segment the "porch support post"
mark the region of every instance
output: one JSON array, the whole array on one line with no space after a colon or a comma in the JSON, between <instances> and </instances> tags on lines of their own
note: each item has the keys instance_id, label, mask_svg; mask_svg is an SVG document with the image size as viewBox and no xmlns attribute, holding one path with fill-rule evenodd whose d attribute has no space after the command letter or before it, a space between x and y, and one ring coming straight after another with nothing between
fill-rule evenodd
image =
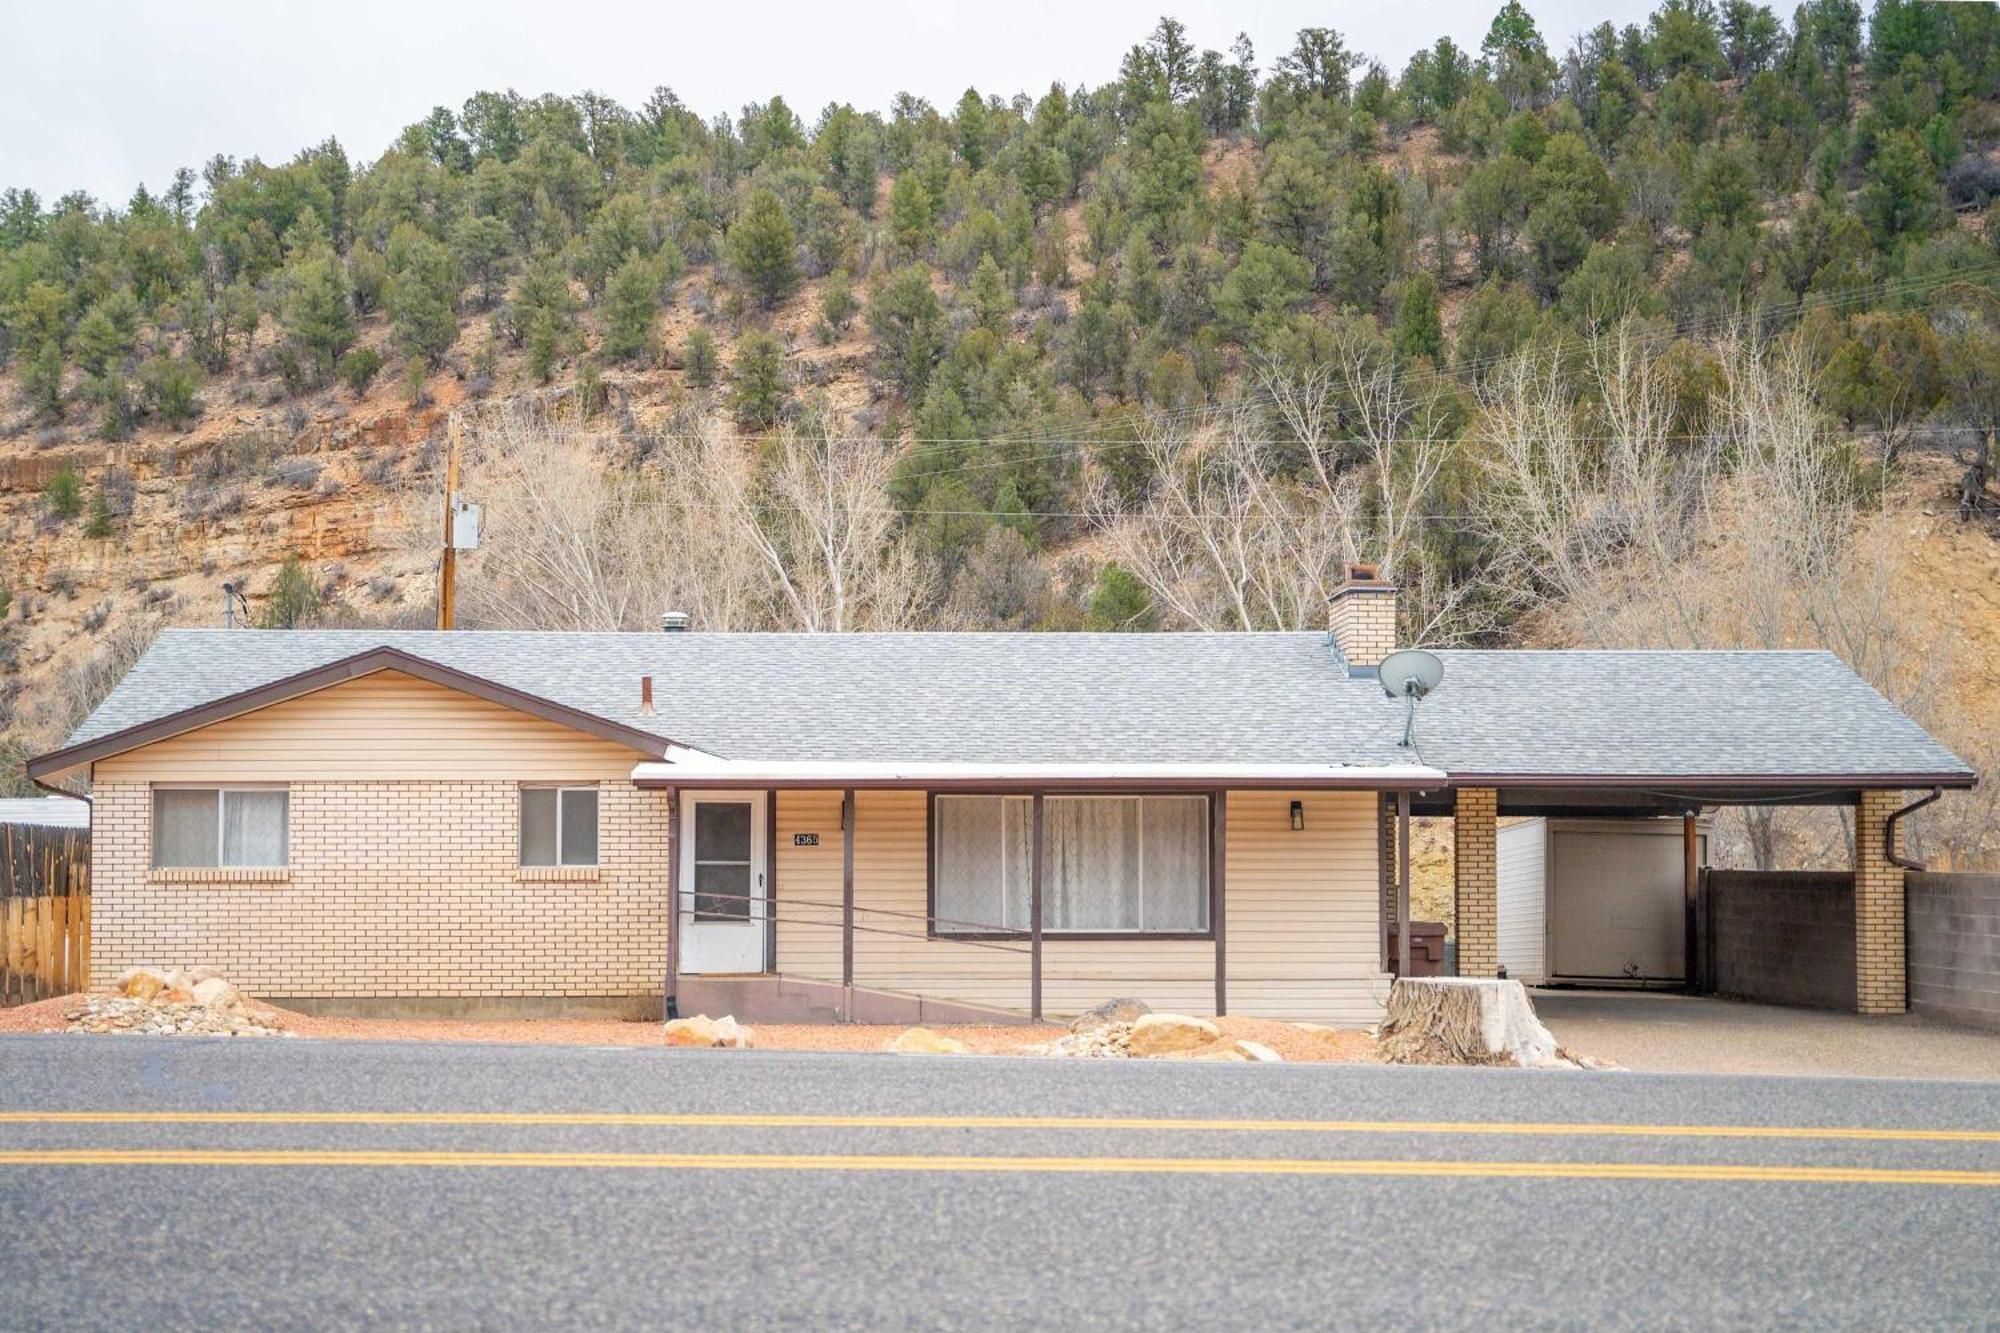
<instances>
[{"instance_id":1,"label":"porch support post","mask_svg":"<svg viewBox=\"0 0 2000 1333\"><path fill-rule=\"evenodd\" d=\"M666 793L666 815L668 827L668 860L669 880L667 938L667 954L663 1003L663 1019L677 1018L677 992L681 905L681 857L683 853L679 828L680 800L678 791L670 790Z\"/></svg>"},{"instance_id":2,"label":"porch support post","mask_svg":"<svg viewBox=\"0 0 2000 1333\"><path fill-rule=\"evenodd\" d=\"M1030 912L1030 1002L1031 1018L1038 1022L1043 1018L1042 957L1044 872L1044 796L1038 791L1033 796L1032 815L1031 893Z\"/></svg>"},{"instance_id":3,"label":"porch support post","mask_svg":"<svg viewBox=\"0 0 2000 1333\"><path fill-rule=\"evenodd\" d=\"M1902 792L1891 790L1863 790L1856 813L1854 888L1857 992L1856 1011L1863 1014L1898 1014L1906 1011L1906 933L1904 869L1890 858L1901 853L1900 825L1889 821L1901 802Z\"/></svg>"},{"instance_id":4,"label":"porch support post","mask_svg":"<svg viewBox=\"0 0 2000 1333\"><path fill-rule=\"evenodd\" d=\"M1411 844L1410 821L1411 800L1409 791L1399 791L1397 795L1397 857L1396 888L1397 974L1399 978L1411 976L1410 900L1411 892Z\"/></svg>"},{"instance_id":5,"label":"porch support post","mask_svg":"<svg viewBox=\"0 0 2000 1333\"><path fill-rule=\"evenodd\" d=\"M1219 790L1213 793L1210 804L1211 816L1210 844L1211 916L1214 939L1214 1014L1219 1017L1227 1015L1226 879L1226 821L1227 791Z\"/></svg>"},{"instance_id":6,"label":"porch support post","mask_svg":"<svg viewBox=\"0 0 2000 1333\"><path fill-rule=\"evenodd\" d=\"M1684 971L1685 987L1689 993L1699 994L1702 990L1697 926L1698 916L1699 870L1697 816L1691 813L1684 816L1682 830L1684 921Z\"/></svg>"},{"instance_id":7,"label":"porch support post","mask_svg":"<svg viewBox=\"0 0 2000 1333\"><path fill-rule=\"evenodd\" d=\"M855 823L855 792L850 788L843 791L842 811L842 985L848 991L845 1001L850 1018L852 1011L852 988L854 983Z\"/></svg>"}]
</instances>

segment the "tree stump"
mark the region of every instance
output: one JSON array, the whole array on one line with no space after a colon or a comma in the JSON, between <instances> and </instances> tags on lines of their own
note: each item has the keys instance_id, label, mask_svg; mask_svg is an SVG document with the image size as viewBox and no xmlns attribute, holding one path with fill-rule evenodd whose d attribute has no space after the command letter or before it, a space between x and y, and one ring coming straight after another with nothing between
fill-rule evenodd
<instances>
[{"instance_id":1,"label":"tree stump","mask_svg":"<svg viewBox=\"0 0 2000 1333\"><path fill-rule=\"evenodd\" d=\"M1520 981L1477 978L1411 978L1395 981L1378 1035L1381 1056L1393 1064L1510 1065L1526 1067L1566 1067L1570 1063L1559 1055L1553 1034L1540 1022Z\"/></svg>"}]
</instances>

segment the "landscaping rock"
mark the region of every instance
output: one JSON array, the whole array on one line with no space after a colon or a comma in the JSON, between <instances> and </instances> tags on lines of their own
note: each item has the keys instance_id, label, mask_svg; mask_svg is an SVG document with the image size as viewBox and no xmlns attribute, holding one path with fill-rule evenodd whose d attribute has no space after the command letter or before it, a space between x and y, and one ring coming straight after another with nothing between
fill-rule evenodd
<instances>
[{"instance_id":1,"label":"landscaping rock","mask_svg":"<svg viewBox=\"0 0 2000 1333\"><path fill-rule=\"evenodd\" d=\"M117 990L121 995L142 1000L149 1000L166 988L166 978L163 974L151 968L133 967L120 974L115 984Z\"/></svg>"},{"instance_id":2,"label":"landscaping rock","mask_svg":"<svg viewBox=\"0 0 2000 1333\"><path fill-rule=\"evenodd\" d=\"M1149 1013L1138 1018L1131 1026L1127 1045L1130 1055L1143 1057L1160 1055L1191 1049L1218 1040L1221 1032L1216 1025L1205 1020L1177 1014Z\"/></svg>"},{"instance_id":3,"label":"landscaping rock","mask_svg":"<svg viewBox=\"0 0 2000 1333\"><path fill-rule=\"evenodd\" d=\"M969 1053L969 1047L960 1040L934 1032L926 1028L919 1026L910 1028L899 1035L887 1048L894 1053L913 1054L956 1055Z\"/></svg>"},{"instance_id":4,"label":"landscaping rock","mask_svg":"<svg viewBox=\"0 0 2000 1333\"><path fill-rule=\"evenodd\" d=\"M704 1014L691 1017L669 1020L664 1027L667 1045L674 1046L709 1048L746 1049L754 1045L754 1033L752 1029L739 1025L733 1017L726 1015L720 1019L711 1019Z\"/></svg>"},{"instance_id":5,"label":"landscaping rock","mask_svg":"<svg viewBox=\"0 0 2000 1333\"><path fill-rule=\"evenodd\" d=\"M1130 1024L1119 1022L1101 1027L1072 1032L1034 1049L1034 1053L1054 1056L1084 1058L1129 1058Z\"/></svg>"},{"instance_id":6,"label":"landscaping rock","mask_svg":"<svg viewBox=\"0 0 2000 1333\"><path fill-rule=\"evenodd\" d=\"M192 989L193 1002L210 1007L227 1007L237 1002L238 995L237 988L232 984L218 975L198 981Z\"/></svg>"},{"instance_id":7,"label":"landscaping rock","mask_svg":"<svg viewBox=\"0 0 2000 1333\"><path fill-rule=\"evenodd\" d=\"M716 1046L716 1024L704 1014L690 1017L668 1020L663 1027L667 1045L706 1048Z\"/></svg>"},{"instance_id":8,"label":"landscaping rock","mask_svg":"<svg viewBox=\"0 0 2000 1333\"><path fill-rule=\"evenodd\" d=\"M239 1003L231 1007L202 1005L190 1002L167 1002L124 996L93 995L67 1017L72 1031L96 1034L189 1035L267 1037L293 1035L280 1031L271 1017L251 1011Z\"/></svg>"},{"instance_id":9,"label":"landscaping rock","mask_svg":"<svg viewBox=\"0 0 2000 1333\"><path fill-rule=\"evenodd\" d=\"M1270 1047L1261 1043L1245 1039L1236 1039L1235 1048L1247 1059L1257 1062L1283 1062L1283 1057Z\"/></svg>"},{"instance_id":10,"label":"landscaping rock","mask_svg":"<svg viewBox=\"0 0 2000 1333\"><path fill-rule=\"evenodd\" d=\"M1073 1033L1092 1031L1114 1024L1131 1024L1151 1011L1147 1004L1135 998L1115 998L1106 1001L1076 1016L1069 1024L1069 1031Z\"/></svg>"}]
</instances>

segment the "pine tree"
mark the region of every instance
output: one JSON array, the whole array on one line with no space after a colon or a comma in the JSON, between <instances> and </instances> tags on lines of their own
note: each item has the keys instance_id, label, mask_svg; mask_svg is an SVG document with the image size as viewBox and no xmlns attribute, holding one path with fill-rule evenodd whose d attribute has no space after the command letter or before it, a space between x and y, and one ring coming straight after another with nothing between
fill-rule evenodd
<instances>
[{"instance_id":1,"label":"pine tree","mask_svg":"<svg viewBox=\"0 0 2000 1333\"><path fill-rule=\"evenodd\" d=\"M603 342L603 355L618 360L633 360L652 349L660 308L660 293L665 284L662 265L655 259L634 254L612 273L605 295L606 329Z\"/></svg>"},{"instance_id":2,"label":"pine tree","mask_svg":"<svg viewBox=\"0 0 2000 1333\"><path fill-rule=\"evenodd\" d=\"M801 280L796 254L796 235L791 221L778 197L770 189L755 190L744 212L727 233L730 263L752 297L765 309L773 308L797 290Z\"/></svg>"}]
</instances>

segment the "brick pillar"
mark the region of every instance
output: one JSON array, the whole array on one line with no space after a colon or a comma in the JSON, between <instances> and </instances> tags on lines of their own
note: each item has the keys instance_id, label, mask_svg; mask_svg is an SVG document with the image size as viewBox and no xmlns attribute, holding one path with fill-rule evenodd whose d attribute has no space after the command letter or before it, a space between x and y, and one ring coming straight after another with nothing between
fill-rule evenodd
<instances>
[{"instance_id":1,"label":"brick pillar","mask_svg":"<svg viewBox=\"0 0 2000 1333\"><path fill-rule=\"evenodd\" d=\"M1904 871L1886 858L1891 849L1900 853L1900 828L1896 829L1897 846L1890 848L1886 840L1888 816L1903 804L1903 792L1890 790L1863 790L1855 824L1856 1010L1863 1014L1899 1014L1906 1010L1906 981Z\"/></svg>"},{"instance_id":2,"label":"brick pillar","mask_svg":"<svg viewBox=\"0 0 2000 1333\"><path fill-rule=\"evenodd\" d=\"M1467 977L1491 977L1497 975L1499 964L1497 944L1497 791L1489 788L1469 788L1456 791L1454 874L1458 974Z\"/></svg>"}]
</instances>

